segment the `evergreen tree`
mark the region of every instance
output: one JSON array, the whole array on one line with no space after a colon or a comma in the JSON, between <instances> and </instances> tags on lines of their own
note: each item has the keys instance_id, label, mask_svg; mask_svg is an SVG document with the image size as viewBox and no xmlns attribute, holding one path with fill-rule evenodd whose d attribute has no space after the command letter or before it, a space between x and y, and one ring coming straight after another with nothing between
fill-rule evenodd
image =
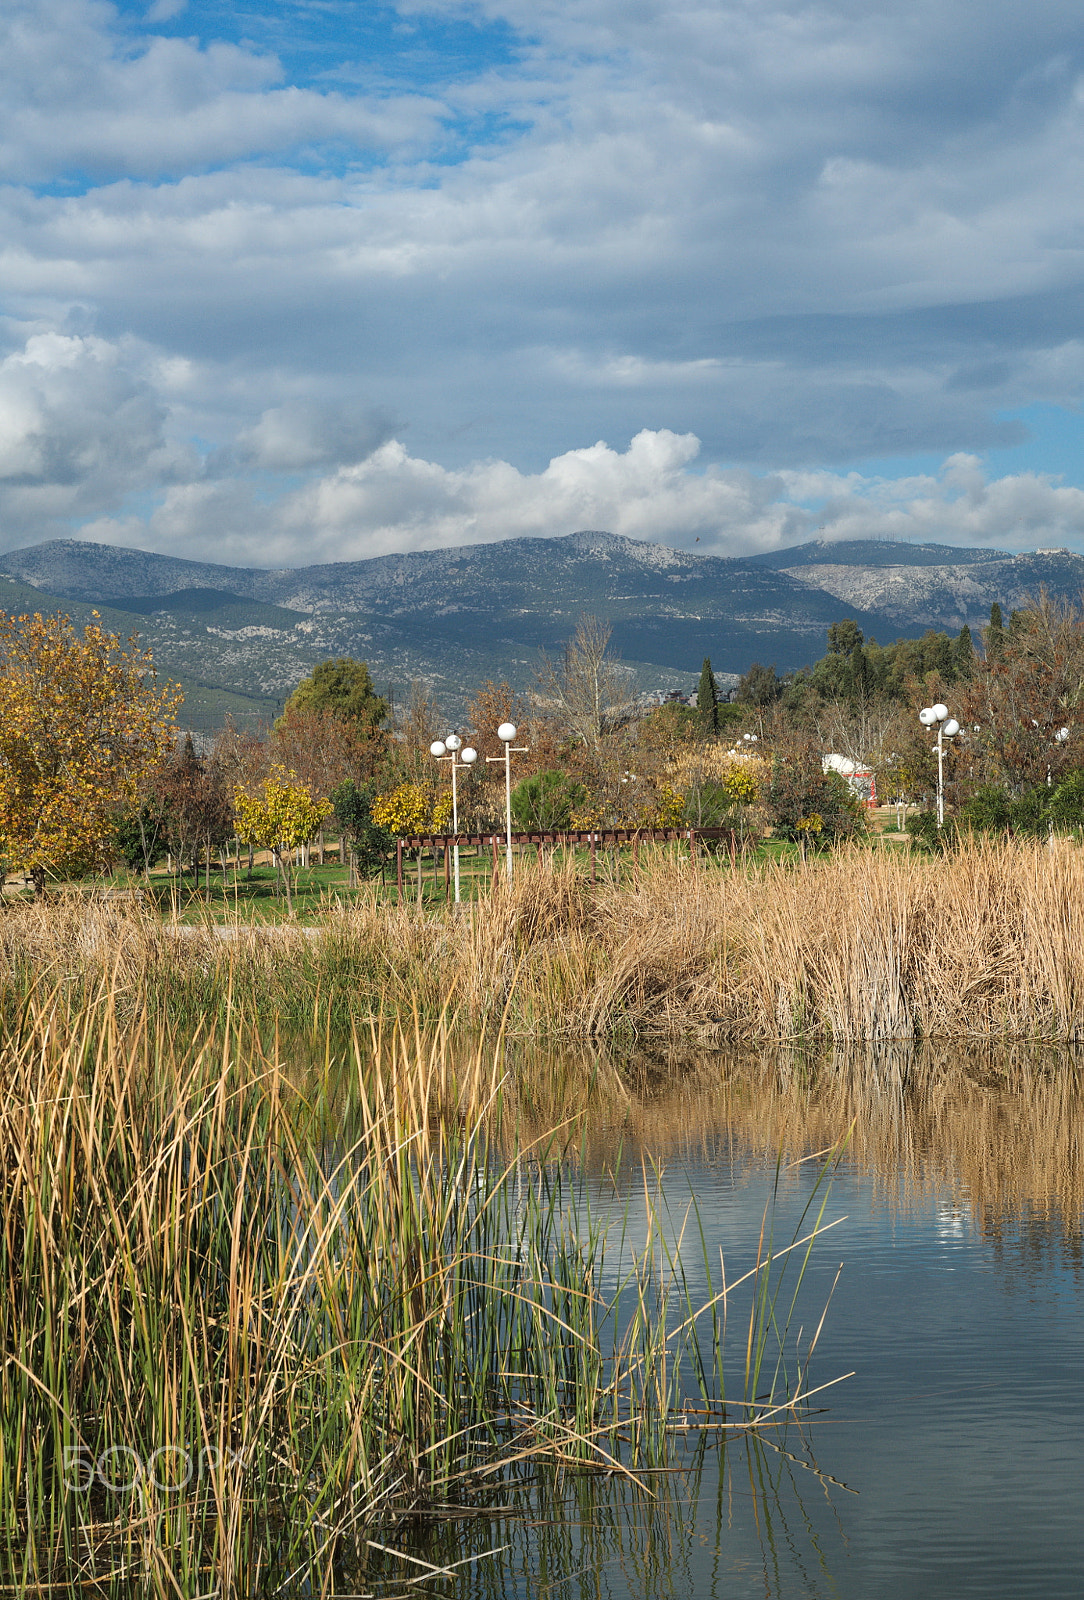
<instances>
[{"instance_id":1,"label":"evergreen tree","mask_svg":"<svg viewBox=\"0 0 1084 1600\"><path fill-rule=\"evenodd\" d=\"M780 698L783 690L783 681L778 677L774 665L769 667L754 662L738 682L737 702L744 705L749 704L762 707L773 703Z\"/></svg>"},{"instance_id":2,"label":"evergreen tree","mask_svg":"<svg viewBox=\"0 0 1084 1600\"><path fill-rule=\"evenodd\" d=\"M954 677L958 680L965 680L971 677L974 664L974 647L970 629L965 624L953 644L953 657L952 664Z\"/></svg>"},{"instance_id":3,"label":"evergreen tree","mask_svg":"<svg viewBox=\"0 0 1084 1600\"><path fill-rule=\"evenodd\" d=\"M711 665L710 658L704 657L697 694L697 716L702 736L709 739L718 733L718 693Z\"/></svg>"},{"instance_id":4,"label":"evergreen tree","mask_svg":"<svg viewBox=\"0 0 1084 1600\"><path fill-rule=\"evenodd\" d=\"M864 644L864 633L852 619L845 618L830 626L827 632L827 641L829 653L848 657Z\"/></svg>"},{"instance_id":5,"label":"evergreen tree","mask_svg":"<svg viewBox=\"0 0 1084 1600\"><path fill-rule=\"evenodd\" d=\"M342 782L332 790L330 798L343 835L349 840L354 873L363 878L370 878L379 870L383 876L384 865L395 848L395 837L372 821L371 808L375 795L371 785L358 785L352 778Z\"/></svg>"},{"instance_id":6,"label":"evergreen tree","mask_svg":"<svg viewBox=\"0 0 1084 1600\"><path fill-rule=\"evenodd\" d=\"M854 647L849 656L847 676L849 680L848 687L849 696L853 702L862 703L868 700L872 691L871 677L868 660L863 646L859 643Z\"/></svg>"},{"instance_id":7,"label":"evergreen tree","mask_svg":"<svg viewBox=\"0 0 1084 1600\"><path fill-rule=\"evenodd\" d=\"M991 607L989 625L985 634L985 640L986 652L988 659L995 659L1001 655L1005 636L1002 612L999 604L995 601Z\"/></svg>"},{"instance_id":8,"label":"evergreen tree","mask_svg":"<svg viewBox=\"0 0 1084 1600\"><path fill-rule=\"evenodd\" d=\"M380 728L387 718L389 702L376 694L367 663L347 656L319 663L310 675L301 681L286 702L286 711L329 713L370 733Z\"/></svg>"}]
</instances>

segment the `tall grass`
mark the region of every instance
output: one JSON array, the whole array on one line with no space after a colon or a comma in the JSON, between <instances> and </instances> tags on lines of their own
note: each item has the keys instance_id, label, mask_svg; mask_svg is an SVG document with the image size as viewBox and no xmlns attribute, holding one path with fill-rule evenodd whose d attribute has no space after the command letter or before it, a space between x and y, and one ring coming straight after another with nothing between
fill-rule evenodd
<instances>
[{"instance_id":1,"label":"tall grass","mask_svg":"<svg viewBox=\"0 0 1084 1600\"><path fill-rule=\"evenodd\" d=\"M349 1061L304 1083L227 1008L226 1023L187 1040L119 1001L117 988L75 998L61 985L31 993L4 1040L0 1098L0 1542L8 1585L20 1590L94 1581L165 1596L356 1589L372 1555L395 1547L400 1520L535 1462L632 1473L663 1458L675 1424L688 1431L690 1395L702 1426L742 1428L800 1414L808 1391L806 1369L768 1371L770 1350L788 1341L777 1289L782 1266L808 1249L815 1223L787 1251L763 1250L752 1267L751 1362L734 1398L726 1396L720 1338L730 1286L711 1287L707 1306L697 1304L682 1266L681 1239L669 1246L654 1208L646 1247L625 1249L545 1143L520 1150L500 1114L503 1074L492 1048L454 1064L445 1035L395 1028L356 1040Z\"/></svg>"},{"instance_id":2,"label":"tall grass","mask_svg":"<svg viewBox=\"0 0 1084 1600\"><path fill-rule=\"evenodd\" d=\"M0 921L0 996L10 1007L45 970L75 989L108 973L121 1002L138 1008L147 996L174 1019L222 1015L230 990L270 1018L306 1027L320 1011L339 1021L413 1009L434 1018L450 1001L475 1022L501 1022L514 1034L571 1038L690 1036L707 1040L969 1038L1084 1039L1084 850L1076 845L978 841L938 860L854 846L822 860L731 869L642 854L640 870L622 883L591 883L569 862L526 869L483 901L436 912L378 904L374 896L349 907L330 905L315 939L297 929L167 930L146 913L73 903L11 910Z\"/></svg>"}]
</instances>

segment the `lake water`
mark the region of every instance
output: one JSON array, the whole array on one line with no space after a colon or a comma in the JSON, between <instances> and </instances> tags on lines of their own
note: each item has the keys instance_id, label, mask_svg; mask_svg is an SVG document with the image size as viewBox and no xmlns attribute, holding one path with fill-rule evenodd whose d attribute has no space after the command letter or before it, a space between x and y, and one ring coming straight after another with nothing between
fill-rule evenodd
<instances>
[{"instance_id":1,"label":"lake water","mask_svg":"<svg viewBox=\"0 0 1084 1600\"><path fill-rule=\"evenodd\" d=\"M675 1230L694 1195L710 1252L723 1251L731 1278L752 1262L780 1151L788 1162L852 1133L831 1188L824 1220L844 1219L815 1245L799 1311L809 1336L842 1265L815 1356L812 1382L855 1374L819 1398L824 1410L808 1425L684 1449L671 1471L649 1476L650 1496L611 1476L571 1474L558 1485L503 1486L492 1514L458 1521L417 1549L427 1560L474 1561L424 1589L458 1596L603 1597L837 1597L841 1600L1001 1600L1084 1595L1084 1073L1072 1056L926 1051L831 1060L782 1055L741 1062L705 1055L682 1067L684 1088L673 1090L675 1063L600 1064L593 1112L579 1130L586 1181L598 1197L610 1195L637 1217L645 1160L659 1170ZM812 1163L783 1171L776 1226L785 1234L817 1177ZM704 1287L700 1238L683 1256L690 1281ZM745 1328L731 1332L740 1360Z\"/></svg>"}]
</instances>

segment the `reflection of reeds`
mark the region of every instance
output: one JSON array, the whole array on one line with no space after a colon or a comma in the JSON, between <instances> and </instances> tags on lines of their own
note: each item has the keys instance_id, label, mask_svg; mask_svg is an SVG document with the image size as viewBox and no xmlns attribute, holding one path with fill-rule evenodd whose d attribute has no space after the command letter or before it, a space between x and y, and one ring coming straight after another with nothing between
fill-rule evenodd
<instances>
[{"instance_id":1,"label":"reflection of reeds","mask_svg":"<svg viewBox=\"0 0 1084 1600\"><path fill-rule=\"evenodd\" d=\"M332 1103L330 1061L303 1087L249 1031L232 1022L184 1042L137 1013L122 1019L112 990L78 1004L61 989L34 993L4 1039L0 1108L0 1540L8 1581L23 1589L112 1576L156 1594L255 1593L291 1571L311 1591L386 1542L397 1518L464 1486L502 1477L527 1461L623 1471L660 1459L675 1421L689 1431L684 1402L692 1391L714 1429L794 1416L805 1372L767 1384L773 1339L788 1337L777 1287L783 1250L765 1251L756 1265L758 1363L748 1391L722 1406L718 1341L696 1342L706 1320L690 1299L678 1245L664 1245L655 1219L648 1247L621 1257L616 1291L600 1289L610 1241L547 1142L524 1154L499 1146L501 1072L491 1047L455 1060L444 1032L379 1031L340 1065Z\"/></svg>"},{"instance_id":2,"label":"reflection of reeds","mask_svg":"<svg viewBox=\"0 0 1084 1600\"><path fill-rule=\"evenodd\" d=\"M574 1106L583 1110L567 1127L568 1146L595 1168L604 1167L620 1146L627 1161L748 1157L771 1162L782 1149L790 1159L836 1144L850 1130L845 1162L874 1176L894 1204L926 1204L934 1192L959 1199L990 1237L1015 1236L1021 1217L1052 1222L1067 1259L1084 1262L1084 1063L1076 1053L1013 1044L956 1045L930 1042L842 1049L769 1046L756 1051L669 1049L654 1053L565 1046L554 1052L522 1042L512 1050L512 1078L526 1135L536 1126L552 1126Z\"/></svg>"},{"instance_id":3,"label":"reflection of reeds","mask_svg":"<svg viewBox=\"0 0 1084 1600\"><path fill-rule=\"evenodd\" d=\"M497 1555L479 1563L466 1590L474 1600L504 1600L508 1594L526 1593L554 1600L582 1600L585 1595L626 1594L652 1600L731 1591L724 1576L733 1573L734 1592L745 1593L759 1559L763 1567L757 1590L767 1595L837 1592L830 1570L845 1541L834 1502L849 1491L818 1469L808 1438L795 1429L778 1435L745 1434L716 1443L700 1437L665 1470L649 1476L650 1495L625 1479L584 1474L561 1482L545 1479L503 1485L499 1503L490 1513L484 1505L465 1515L451 1507L446 1519L431 1519L419 1532L412 1552L436 1567L468 1560L496 1547Z\"/></svg>"},{"instance_id":4,"label":"reflection of reeds","mask_svg":"<svg viewBox=\"0 0 1084 1600\"><path fill-rule=\"evenodd\" d=\"M805 864L737 869L643 855L639 871L621 882L590 884L568 863L530 868L458 914L380 905L372 895L349 907L329 906L315 940L296 929L236 929L224 940L209 927L180 936L145 915L74 903L12 910L0 922L0 960L9 994L46 968L75 983L84 972L105 972L137 998L148 992L173 1018L221 1013L228 987L264 1012L300 1024L321 1008L338 1017L415 1008L433 1018L450 1002L474 1019L505 1020L511 1033L568 1037L692 1035L715 1040L817 1039L883 1041L920 1038L1075 1040L1084 1038L1084 849L980 840L941 861L856 847Z\"/></svg>"}]
</instances>

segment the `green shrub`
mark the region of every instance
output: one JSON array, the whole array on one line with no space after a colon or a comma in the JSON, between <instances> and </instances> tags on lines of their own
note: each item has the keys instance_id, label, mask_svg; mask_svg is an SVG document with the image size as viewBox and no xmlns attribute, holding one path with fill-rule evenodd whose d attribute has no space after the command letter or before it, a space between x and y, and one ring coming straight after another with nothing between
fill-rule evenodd
<instances>
[{"instance_id":1,"label":"green shrub","mask_svg":"<svg viewBox=\"0 0 1084 1600\"><path fill-rule=\"evenodd\" d=\"M333 790L330 797L342 832L349 841L357 873L360 877L369 878L381 871L395 849L395 837L372 821L371 808L376 793L370 785L359 785L352 780L346 780Z\"/></svg>"},{"instance_id":2,"label":"green shrub","mask_svg":"<svg viewBox=\"0 0 1084 1600\"><path fill-rule=\"evenodd\" d=\"M573 812L584 807L588 797L585 787L565 771L555 769L535 775L520 782L512 792L511 799L512 816L517 827L524 831L568 831L571 827Z\"/></svg>"},{"instance_id":3,"label":"green shrub","mask_svg":"<svg viewBox=\"0 0 1084 1600\"><path fill-rule=\"evenodd\" d=\"M1011 799L1003 785L987 784L977 788L959 812L960 832L965 833L997 834L1009 832L1011 827Z\"/></svg>"},{"instance_id":4,"label":"green shrub","mask_svg":"<svg viewBox=\"0 0 1084 1600\"><path fill-rule=\"evenodd\" d=\"M911 841L911 849L925 853L940 854L957 841L957 825L955 819L946 816L943 828L938 826L937 812L931 809L913 813L907 818L905 826Z\"/></svg>"},{"instance_id":5,"label":"green shrub","mask_svg":"<svg viewBox=\"0 0 1084 1600\"><path fill-rule=\"evenodd\" d=\"M1055 827L1066 830L1084 830L1084 769L1075 769L1064 776L1054 790L1050 800L1049 813Z\"/></svg>"}]
</instances>

